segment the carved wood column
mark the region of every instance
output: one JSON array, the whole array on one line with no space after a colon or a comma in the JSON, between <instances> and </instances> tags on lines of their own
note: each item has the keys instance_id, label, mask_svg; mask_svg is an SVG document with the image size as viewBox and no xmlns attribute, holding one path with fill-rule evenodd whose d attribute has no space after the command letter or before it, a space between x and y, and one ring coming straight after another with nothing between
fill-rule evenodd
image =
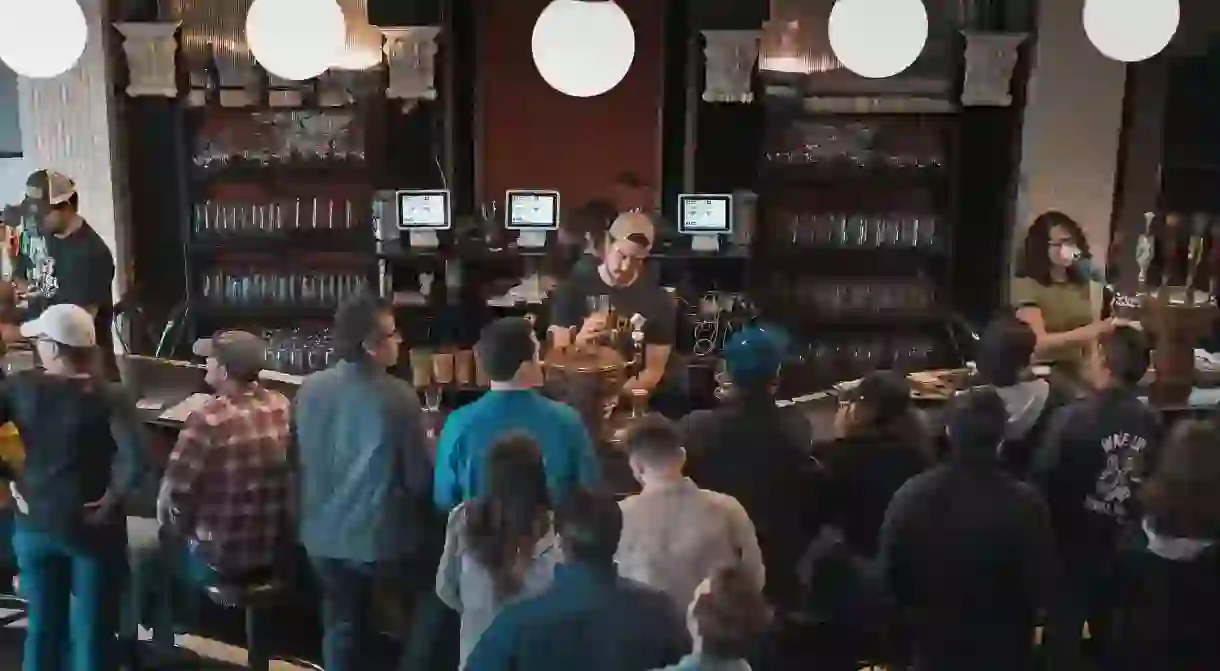
<instances>
[{"instance_id":1,"label":"carved wood column","mask_svg":"<svg viewBox=\"0 0 1220 671\"><path fill-rule=\"evenodd\" d=\"M414 27L403 27L381 28L385 38L384 50L389 68L389 83L386 94L388 98L403 100L409 102L417 100L434 100L438 97L435 85L435 57L438 51L437 38L440 32L440 26L418 26Z\"/></svg>"},{"instance_id":2,"label":"carved wood column","mask_svg":"<svg viewBox=\"0 0 1220 671\"><path fill-rule=\"evenodd\" d=\"M23 151L31 170L46 168L60 171L73 179L77 184L81 214L107 243L115 255L117 286L124 289L129 258L130 221L126 198L126 170L120 159L114 73L106 56L107 49L117 48L117 35L112 31L105 0L79 0L88 24L88 41L80 62L66 73L51 79L18 78L18 95Z\"/></svg>"},{"instance_id":3,"label":"carved wood column","mask_svg":"<svg viewBox=\"0 0 1220 671\"><path fill-rule=\"evenodd\" d=\"M175 99L178 95L175 62L178 45L175 35L181 21L139 23L123 22L115 24L115 28L124 36L123 49L127 60L129 75L129 84L126 90L127 95L134 97L145 96L161 96Z\"/></svg>"},{"instance_id":4,"label":"carved wood column","mask_svg":"<svg viewBox=\"0 0 1220 671\"><path fill-rule=\"evenodd\" d=\"M706 65L705 89L701 97L706 102L735 103L750 103L754 98L751 85L752 75L759 54L759 48L762 30L703 30L706 45L704 50Z\"/></svg>"},{"instance_id":5,"label":"carved wood column","mask_svg":"<svg viewBox=\"0 0 1220 671\"><path fill-rule=\"evenodd\" d=\"M966 69L961 101L963 106L993 106L1006 107L1012 104L1011 81L1019 57L1018 48L1029 36L1025 33L1008 33L969 31L962 31L966 41Z\"/></svg>"}]
</instances>

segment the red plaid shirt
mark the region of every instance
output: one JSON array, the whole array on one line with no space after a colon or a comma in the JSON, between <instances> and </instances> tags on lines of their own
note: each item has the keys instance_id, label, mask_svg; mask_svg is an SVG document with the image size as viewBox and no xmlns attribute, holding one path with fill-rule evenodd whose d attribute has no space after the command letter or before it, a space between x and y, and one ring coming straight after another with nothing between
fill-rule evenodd
<instances>
[{"instance_id":1,"label":"red plaid shirt","mask_svg":"<svg viewBox=\"0 0 1220 671\"><path fill-rule=\"evenodd\" d=\"M159 516L198 542L203 558L216 568L237 572L274 565L288 530L289 502L292 475L288 459L290 440L290 403L284 395L256 385L240 396L216 396L187 419L164 473L159 500Z\"/></svg>"}]
</instances>

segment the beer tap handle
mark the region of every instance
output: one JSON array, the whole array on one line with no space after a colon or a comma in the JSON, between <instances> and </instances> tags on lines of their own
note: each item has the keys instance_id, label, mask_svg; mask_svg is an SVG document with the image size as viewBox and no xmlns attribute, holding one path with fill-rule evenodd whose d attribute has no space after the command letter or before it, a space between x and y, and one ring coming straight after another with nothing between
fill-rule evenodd
<instances>
[{"instance_id":1,"label":"beer tap handle","mask_svg":"<svg viewBox=\"0 0 1220 671\"><path fill-rule=\"evenodd\" d=\"M1217 281L1220 280L1220 221L1216 221L1212 226L1210 233L1210 237L1208 253L1210 259L1208 271L1209 273L1209 296L1215 298L1217 289Z\"/></svg>"},{"instance_id":2,"label":"beer tap handle","mask_svg":"<svg viewBox=\"0 0 1220 671\"><path fill-rule=\"evenodd\" d=\"M1198 274L1198 270L1203 258L1205 245L1205 238L1207 234L1209 223L1207 214L1199 212L1192 217L1192 228L1188 248L1188 260L1186 290L1186 295L1187 304L1194 304L1194 288Z\"/></svg>"}]
</instances>

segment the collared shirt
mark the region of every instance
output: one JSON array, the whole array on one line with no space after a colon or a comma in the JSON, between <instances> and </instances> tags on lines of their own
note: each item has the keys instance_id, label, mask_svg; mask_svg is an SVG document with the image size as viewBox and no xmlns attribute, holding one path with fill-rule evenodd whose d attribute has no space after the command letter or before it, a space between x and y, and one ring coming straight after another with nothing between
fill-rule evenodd
<instances>
[{"instance_id":1,"label":"collared shirt","mask_svg":"<svg viewBox=\"0 0 1220 671\"><path fill-rule=\"evenodd\" d=\"M281 394L256 385L239 395L218 395L189 416L175 446L163 478L158 506L159 515L196 541L202 557L219 570L242 571L274 565L287 533L291 476L288 458L290 442L290 402Z\"/></svg>"},{"instance_id":2,"label":"collared shirt","mask_svg":"<svg viewBox=\"0 0 1220 671\"><path fill-rule=\"evenodd\" d=\"M416 390L407 382L366 361L342 361L335 366L307 377L294 399L293 420L300 495L300 539L310 556L364 563L404 559L419 551L436 530L429 504L432 466Z\"/></svg>"},{"instance_id":3,"label":"collared shirt","mask_svg":"<svg viewBox=\"0 0 1220 671\"><path fill-rule=\"evenodd\" d=\"M684 612L701 582L722 566L739 565L763 587L765 571L753 524L741 504L733 497L700 488L687 477L666 486L646 488L641 494L626 498L620 503L623 513L623 528L617 555L620 574L665 592Z\"/></svg>"}]
</instances>

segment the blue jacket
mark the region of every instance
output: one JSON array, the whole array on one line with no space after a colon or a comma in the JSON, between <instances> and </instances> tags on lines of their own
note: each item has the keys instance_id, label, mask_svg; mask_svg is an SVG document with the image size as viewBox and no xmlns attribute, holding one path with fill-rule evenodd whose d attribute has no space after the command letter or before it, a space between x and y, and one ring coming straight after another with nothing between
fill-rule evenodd
<instances>
[{"instance_id":1,"label":"blue jacket","mask_svg":"<svg viewBox=\"0 0 1220 671\"><path fill-rule=\"evenodd\" d=\"M691 642L682 616L668 597L641 584L618 576L612 567L601 568L573 562L557 565L552 586L538 596L518 602L502 610L482 636L467 660L466 671L506 671L519 669L533 671L647 671L676 663L690 650Z\"/></svg>"},{"instance_id":2,"label":"blue jacket","mask_svg":"<svg viewBox=\"0 0 1220 671\"><path fill-rule=\"evenodd\" d=\"M447 419L438 441L433 486L433 497L436 506L445 514L460 503L481 495L485 488L485 461L492 444L506 434L517 431L530 435L537 441L544 463L550 492L555 501L576 486L595 486L599 481L599 464L593 444L577 412L569 406L546 398L536 390L490 390L478 400L453 412Z\"/></svg>"},{"instance_id":3,"label":"blue jacket","mask_svg":"<svg viewBox=\"0 0 1220 671\"><path fill-rule=\"evenodd\" d=\"M428 505L431 467L417 394L409 383L369 364L343 361L333 368L308 376L295 398L293 416L294 441L298 463L300 540L310 555L366 563L404 558L419 550L431 528L426 526L433 516Z\"/></svg>"}]
</instances>

